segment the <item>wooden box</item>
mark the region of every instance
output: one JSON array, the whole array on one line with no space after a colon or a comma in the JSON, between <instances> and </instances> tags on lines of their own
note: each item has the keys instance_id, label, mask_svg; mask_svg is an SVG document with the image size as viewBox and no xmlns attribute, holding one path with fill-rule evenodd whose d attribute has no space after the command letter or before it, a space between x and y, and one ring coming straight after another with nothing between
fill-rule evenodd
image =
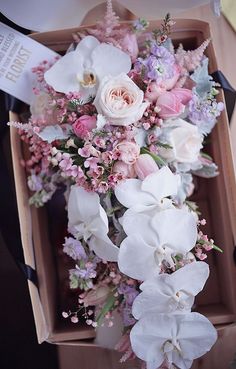
<instances>
[{"instance_id":1,"label":"wooden box","mask_svg":"<svg viewBox=\"0 0 236 369\"><path fill-rule=\"evenodd\" d=\"M198 179L194 198L198 203L203 216L207 219L206 233L224 250L223 255L213 250L208 258L211 272L210 277L204 290L196 299L196 310L207 316L216 326L229 325L236 321L236 268L233 256L236 240L236 186L227 117L224 110L210 137L209 151L219 167L220 175L213 179ZM22 143L16 129L11 127L11 142L17 199L23 247L26 263L36 269L39 282L38 290L29 280L29 287L37 332L38 342L46 341L56 343L63 343L85 345L92 345L95 331L86 325L75 325L66 320L62 320L58 302L61 283L60 277L64 266L55 262L55 251L49 236L49 217L45 208L36 209L28 204L29 194L26 181L26 173L20 162L24 155ZM181 41L186 48L195 48L210 36L209 24L195 20L178 20L171 36L177 45ZM35 34L31 37L56 51L61 52L66 50L72 41L72 33L79 29L66 30ZM210 61L210 73L218 70L212 42L206 52ZM150 29L158 27L160 22L150 22ZM10 113L10 119L14 121L20 119L14 113ZM222 91L219 95L220 100L224 99Z\"/></svg>"}]
</instances>

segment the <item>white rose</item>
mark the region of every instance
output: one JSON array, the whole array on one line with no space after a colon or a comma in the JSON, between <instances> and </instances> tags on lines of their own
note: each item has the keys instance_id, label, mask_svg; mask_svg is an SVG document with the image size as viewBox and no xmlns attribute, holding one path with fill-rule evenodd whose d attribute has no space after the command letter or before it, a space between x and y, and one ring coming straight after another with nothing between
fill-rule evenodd
<instances>
[{"instance_id":1,"label":"white rose","mask_svg":"<svg viewBox=\"0 0 236 369\"><path fill-rule=\"evenodd\" d=\"M122 126L126 126L136 122L142 118L144 112L149 104L149 103L143 101L144 97L144 93L139 88L126 74L123 73L116 77L105 77L102 81L99 88L95 99L94 104L98 112L108 118L110 124Z\"/></svg>"},{"instance_id":2,"label":"white rose","mask_svg":"<svg viewBox=\"0 0 236 369\"><path fill-rule=\"evenodd\" d=\"M160 148L160 155L168 161L175 161L183 163L192 163L197 161L199 156L200 150L202 148L203 136L199 132L197 127L189 123L184 120L179 118L174 120L164 122L164 127L169 128L173 127L170 131L168 135L168 144L173 147L170 149Z\"/></svg>"}]
</instances>

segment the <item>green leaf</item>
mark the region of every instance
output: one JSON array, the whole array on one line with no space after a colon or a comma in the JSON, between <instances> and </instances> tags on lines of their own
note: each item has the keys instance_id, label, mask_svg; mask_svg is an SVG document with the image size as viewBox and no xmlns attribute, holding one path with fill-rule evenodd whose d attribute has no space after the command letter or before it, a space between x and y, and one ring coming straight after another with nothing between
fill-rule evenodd
<instances>
[{"instance_id":1,"label":"green leaf","mask_svg":"<svg viewBox=\"0 0 236 369\"><path fill-rule=\"evenodd\" d=\"M223 250L221 248L214 244L213 246L213 250L214 249L222 253L223 253Z\"/></svg>"},{"instance_id":2,"label":"green leaf","mask_svg":"<svg viewBox=\"0 0 236 369\"><path fill-rule=\"evenodd\" d=\"M159 166L166 166L167 164L161 157L149 151L147 148L143 147L142 147L140 151L142 155L143 154L149 154Z\"/></svg>"},{"instance_id":3,"label":"green leaf","mask_svg":"<svg viewBox=\"0 0 236 369\"><path fill-rule=\"evenodd\" d=\"M116 299L114 295L116 291L113 292L113 293L108 296L107 300L102 309L98 315L96 319L97 324L100 325L102 322L106 314L110 311L111 311L114 306Z\"/></svg>"}]
</instances>

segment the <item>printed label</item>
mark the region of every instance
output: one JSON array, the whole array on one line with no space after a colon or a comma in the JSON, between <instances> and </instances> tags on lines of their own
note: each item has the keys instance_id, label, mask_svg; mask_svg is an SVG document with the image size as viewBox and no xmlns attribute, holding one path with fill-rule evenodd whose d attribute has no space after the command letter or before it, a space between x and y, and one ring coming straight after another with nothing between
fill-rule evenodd
<instances>
[{"instance_id":1,"label":"printed label","mask_svg":"<svg viewBox=\"0 0 236 369\"><path fill-rule=\"evenodd\" d=\"M34 81L35 77L31 70L34 67L44 60L53 60L58 54L41 44L0 22L0 89L12 95L25 103L30 104L32 100Z\"/></svg>"}]
</instances>

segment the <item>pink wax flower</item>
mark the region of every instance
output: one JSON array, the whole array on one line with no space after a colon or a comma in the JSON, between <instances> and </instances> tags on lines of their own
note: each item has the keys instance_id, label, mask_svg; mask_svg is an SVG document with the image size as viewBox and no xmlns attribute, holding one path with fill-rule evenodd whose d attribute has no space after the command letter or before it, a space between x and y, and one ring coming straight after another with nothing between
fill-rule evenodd
<instances>
[{"instance_id":1,"label":"pink wax flower","mask_svg":"<svg viewBox=\"0 0 236 369\"><path fill-rule=\"evenodd\" d=\"M134 164L139 155L140 149L140 148L136 143L127 141L123 141L116 145L116 146L114 151L117 152L119 160L120 160L127 164Z\"/></svg>"},{"instance_id":2,"label":"pink wax flower","mask_svg":"<svg viewBox=\"0 0 236 369\"><path fill-rule=\"evenodd\" d=\"M119 43L123 51L129 55L131 57L131 61L134 62L135 62L138 55L139 50L138 47L137 38L135 34L133 33L127 32L126 34Z\"/></svg>"},{"instance_id":3,"label":"pink wax flower","mask_svg":"<svg viewBox=\"0 0 236 369\"><path fill-rule=\"evenodd\" d=\"M158 114L160 118L165 119L173 118L178 116L184 112L185 107L181 102L181 101L174 93L166 91L166 92L159 96L156 103L157 108L161 109L160 110Z\"/></svg>"},{"instance_id":4,"label":"pink wax flower","mask_svg":"<svg viewBox=\"0 0 236 369\"><path fill-rule=\"evenodd\" d=\"M118 173L122 174L125 178L133 178L135 177L135 173L134 166L132 165L127 164L121 161L118 161L114 164L113 169L113 173Z\"/></svg>"},{"instance_id":5,"label":"pink wax flower","mask_svg":"<svg viewBox=\"0 0 236 369\"><path fill-rule=\"evenodd\" d=\"M149 101L153 103L154 102L156 102L157 98L164 92L167 90L162 86L162 84L155 82L151 82L148 86L146 91L145 94L145 98Z\"/></svg>"},{"instance_id":6,"label":"pink wax flower","mask_svg":"<svg viewBox=\"0 0 236 369\"><path fill-rule=\"evenodd\" d=\"M139 179L143 180L150 174L158 171L159 169L156 163L152 157L148 154L141 154L136 161L134 165L134 169Z\"/></svg>"},{"instance_id":7,"label":"pink wax flower","mask_svg":"<svg viewBox=\"0 0 236 369\"><path fill-rule=\"evenodd\" d=\"M91 130L96 127L96 118L95 116L83 115L75 121L76 122L72 125L75 135L83 139L84 139Z\"/></svg>"},{"instance_id":8,"label":"pink wax flower","mask_svg":"<svg viewBox=\"0 0 236 369\"><path fill-rule=\"evenodd\" d=\"M185 105L191 100L193 93L192 95L192 91L186 88L175 88L170 92L172 93L181 100L181 103Z\"/></svg>"}]
</instances>

